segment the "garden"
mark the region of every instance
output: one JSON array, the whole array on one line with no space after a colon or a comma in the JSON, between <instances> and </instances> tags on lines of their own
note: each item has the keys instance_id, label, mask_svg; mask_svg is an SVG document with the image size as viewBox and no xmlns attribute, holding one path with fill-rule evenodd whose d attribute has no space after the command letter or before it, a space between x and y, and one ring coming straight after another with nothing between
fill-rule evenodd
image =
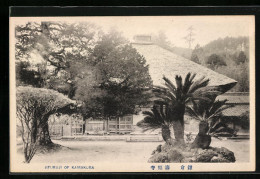
<instances>
[{"instance_id":1,"label":"garden","mask_svg":"<svg viewBox=\"0 0 260 179\"><path fill-rule=\"evenodd\" d=\"M135 156L132 160L155 163L198 162L221 162L228 163L237 161L237 155L242 156L241 152L247 153L247 150L235 153L235 147L242 143L231 142L235 145L230 146L227 142L214 142L222 135L236 136L236 132L232 129L222 120L223 116L222 112L231 106L226 104L226 100L218 101L217 97L234 87L236 83L214 86L209 86L210 79L204 78L197 79L196 74L188 73L184 76L177 75L170 79L164 76L164 86L154 86L149 73L149 66L143 56L138 53L120 33L113 30L108 33L104 33L92 24L83 23L40 22L42 23L29 23L16 27L16 86L16 102L18 151L23 157L25 163L29 163L34 159L38 161L65 161L71 159L78 161L82 161L84 157L76 154L83 153L87 160L92 157L94 161L100 161L103 157L109 159L126 160L125 156ZM51 115L81 115L85 121L88 117L98 117L123 116L127 114L135 114L138 107L152 105L151 111L144 111L145 118L136 125L145 131L160 129L164 142L145 143L110 142L112 143L101 142L57 141L50 138L48 122ZM188 143L185 139L185 128L184 115L188 115L199 122L199 130L194 140ZM242 141L243 145L249 141Z\"/></svg>"}]
</instances>

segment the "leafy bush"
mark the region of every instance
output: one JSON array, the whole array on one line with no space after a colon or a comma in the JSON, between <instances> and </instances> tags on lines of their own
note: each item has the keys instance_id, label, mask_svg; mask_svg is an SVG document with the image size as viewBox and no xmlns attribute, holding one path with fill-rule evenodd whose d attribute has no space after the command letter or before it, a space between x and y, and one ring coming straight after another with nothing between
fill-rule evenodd
<instances>
[{"instance_id":1,"label":"leafy bush","mask_svg":"<svg viewBox=\"0 0 260 179\"><path fill-rule=\"evenodd\" d=\"M22 130L20 132L23 142L25 162L29 163L33 157L37 149L37 145L39 144L39 140L43 137L44 138L46 133L44 129L48 130L48 126L47 121L49 116L57 112L61 109L65 107L69 106L75 102L65 96L53 90L45 89L41 88L25 87L21 86L17 87L16 96L16 113L21 127L18 127ZM44 136L40 136L43 134Z\"/></svg>"},{"instance_id":2,"label":"leafy bush","mask_svg":"<svg viewBox=\"0 0 260 179\"><path fill-rule=\"evenodd\" d=\"M248 92L249 90L249 69L247 61L246 63L238 65L228 66L223 66L216 69L214 70L219 73L227 76L237 81L238 82L236 86L235 87L231 89L231 91Z\"/></svg>"},{"instance_id":3,"label":"leafy bush","mask_svg":"<svg viewBox=\"0 0 260 179\"><path fill-rule=\"evenodd\" d=\"M191 57L191 61L195 62L196 63L200 64L200 62L198 56L196 54L192 54Z\"/></svg>"},{"instance_id":4,"label":"leafy bush","mask_svg":"<svg viewBox=\"0 0 260 179\"><path fill-rule=\"evenodd\" d=\"M239 125L243 128L241 129L249 129L249 124L250 126L249 121L249 111L248 111L244 113L239 116L239 118L240 120L238 121Z\"/></svg>"},{"instance_id":5,"label":"leafy bush","mask_svg":"<svg viewBox=\"0 0 260 179\"><path fill-rule=\"evenodd\" d=\"M206 62L206 64L208 64L211 66L209 67L215 68L221 66L227 66L226 62L224 60L221 56L216 54L213 54L209 56Z\"/></svg>"},{"instance_id":6,"label":"leafy bush","mask_svg":"<svg viewBox=\"0 0 260 179\"><path fill-rule=\"evenodd\" d=\"M236 62L237 64L244 63L247 61L247 58L244 52L242 51L241 51L238 56L236 60Z\"/></svg>"}]
</instances>

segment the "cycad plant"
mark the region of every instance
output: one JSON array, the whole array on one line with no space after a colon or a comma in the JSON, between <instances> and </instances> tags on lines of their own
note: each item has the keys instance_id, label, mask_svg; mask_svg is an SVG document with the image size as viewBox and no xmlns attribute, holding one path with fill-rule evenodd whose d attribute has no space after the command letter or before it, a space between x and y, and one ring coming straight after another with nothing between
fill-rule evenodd
<instances>
[{"instance_id":1,"label":"cycad plant","mask_svg":"<svg viewBox=\"0 0 260 179\"><path fill-rule=\"evenodd\" d=\"M153 90L156 98L155 102L165 102L171 110L172 114L170 115L171 119L170 120L173 125L174 135L177 143L184 143L184 117L185 109L188 103L192 100L198 100L202 101L206 104L214 101L217 96L224 93L233 87L237 82L229 83L224 85L212 86L208 86L209 80L204 77L197 80L193 79L197 76L194 74L188 73L185 78L183 83L181 76L176 75L175 80L175 84L167 78L163 77L164 82L165 80L165 87L155 86Z\"/></svg>"},{"instance_id":2,"label":"cycad plant","mask_svg":"<svg viewBox=\"0 0 260 179\"><path fill-rule=\"evenodd\" d=\"M224 133L232 135L235 135L235 131L227 126L225 123L223 123L221 119L223 115L222 112L228 108L232 107L231 105L227 105L226 102L228 100L218 101L213 101L209 103L206 103L202 101L196 100L191 100L192 104L191 106L187 106L186 109L186 113L195 119L199 120L200 121L199 126L199 132L194 141L192 144L193 149L194 148L202 148L204 149L209 147L211 142L211 136L217 137L222 134Z\"/></svg>"},{"instance_id":3,"label":"cycad plant","mask_svg":"<svg viewBox=\"0 0 260 179\"><path fill-rule=\"evenodd\" d=\"M207 87L208 83L209 83L209 79L205 79L205 77L201 78L198 80L194 81L196 74L191 75L191 73L188 73L185 78L184 82L182 81L182 77L177 75L175 78L175 84L168 79L169 78L163 77L165 83L165 87L155 86L153 90L157 98L155 102L166 102L173 113L170 120L173 125L174 133L175 138L177 142L184 143L184 118L185 108L187 104L191 99L195 100L199 100L210 101L211 98L215 98L218 95L222 93L218 88L214 87Z\"/></svg>"},{"instance_id":4,"label":"cycad plant","mask_svg":"<svg viewBox=\"0 0 260 179\"><path fill-rule=\"evenodd\" d=\"M162 137L165 142L169 144L171 141L171 133L170 129L171 123L171 116L170 118L171 113L170 109L166 106L168 105L159 104L161 105L154 105L151 111L144 111L143 113L145 116L145 118L137 123L137 126L142 127L144 131L151 130L161 129L162 133Z\"/></svg>"}]
</instances>

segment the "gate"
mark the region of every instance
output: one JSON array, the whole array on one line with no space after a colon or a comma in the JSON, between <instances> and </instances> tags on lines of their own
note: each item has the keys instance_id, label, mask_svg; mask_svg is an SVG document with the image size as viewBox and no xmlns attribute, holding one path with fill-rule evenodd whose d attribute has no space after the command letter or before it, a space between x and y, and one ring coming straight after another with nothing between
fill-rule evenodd
<instances>
[{"instance_id":1,"label":"gate","mask_svg":"<svg viewBox=\"0 0 260 179\"><path fill-rule=\"evenodd\" d=\"M85 133L92 134L104 134L105 130L105 125L104 121L97 120L93 120L91 121L87 121L86 124L86 129Z\"/></svg>"},{"instance_id":2,"label":"gate","mask_svg":"<svg viewBox=\"0 0 260 179\"><path fill-rule=\"evenodd\" d=\"M62 136L63 133L63 129L62 124L56 124L52 125L49 125L49 132L50 136Z\"/></svg>"},{"instance_id":3,"label":"gate","mask_svg":"<svg viewBox=\"0 0 260 179\"><path fill-rule=\"evenodd\" d=\"M83 124L76 123L72 123L71 126L71 133L73 136L76 135L83 135Z\"/></svg>"}]
</instances>

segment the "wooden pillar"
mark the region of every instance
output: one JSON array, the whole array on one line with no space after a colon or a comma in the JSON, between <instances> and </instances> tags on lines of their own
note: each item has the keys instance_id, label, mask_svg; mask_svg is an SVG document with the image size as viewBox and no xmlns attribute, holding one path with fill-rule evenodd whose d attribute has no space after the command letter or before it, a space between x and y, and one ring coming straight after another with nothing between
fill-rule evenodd
<instances>
[{"instance_id":1,"label":"wooden pillar","mask_svg":"<svg viewBox=\"0 0 260 179\"><path fill-rule=\"evenodd\" d=\"M117 128L119 134L120 132L120 117L118 117L118 130Z\"/></svg>"}]
</instances>

